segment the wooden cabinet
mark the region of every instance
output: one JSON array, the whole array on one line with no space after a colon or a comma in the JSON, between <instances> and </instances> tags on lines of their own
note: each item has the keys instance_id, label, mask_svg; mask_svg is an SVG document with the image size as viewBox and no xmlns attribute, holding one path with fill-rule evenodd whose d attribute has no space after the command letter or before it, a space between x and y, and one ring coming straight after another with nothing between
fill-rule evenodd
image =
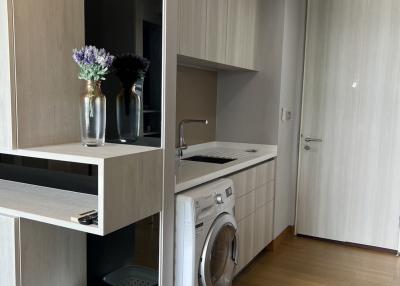
<instances>
[{"instance_id":1,"label":"wooden cabinet","mask_svg":"<svg viewBox=\"0 0 400 286\"><path fill-rule=\"evenodd\" d=\"M227 30L226 64L249 69L255 69L255 61L257 33L257 24L258 18L257 13L259 10L259 0L229 0L228 3Z\"/></svg>"},{"instance_id":2,"label":"wooden cabinet","mask_svg":"<svg viewBox=\"0 0 400 286\"><path fill-rule=\"evenodd\" d=\"M207 19L206 23L207 27L206 32L206 60L218 63L226 63L226 50L227 28L227 14L228 0L207 0Z\"/></svg>"},{"instance_id":3,"label":"wooden cabinet","mask_svg":"<svg viewBox=\"0 0 400 286\"><path fill-rule=\"evenodd\" d=\"M274 205L273 200L267 203L256 209L254 216L254 223L255 227L254 234L254 238L253 257L257 255L261 251L273 240L273 217Z\"/></svg>"},{"instance_id":4,"label":"wooden cabinet","mask_svg":"<svg viewBox=\"0 0 400 286\"><path fill-rule=\"evenodd\" d=\"M251 213L250 215L241 220L238 224L239 251L239 255L238 264L236 267L236 273L242 269L251 261L254 256L254 238L256 225L255 227L255 214Z\"/></svg>"},{"instance_id":5,"label":"wooden cabinet","mask_svg":"<svg viewBox=\"0 0 400 286\"><path fill-rule=\"evenodd\" d=\"M206 42L207 0L179 0L179 8L178 31L179 39L178 46L179 52L177 53L196 58L206 58Z\"/></svg>"},{"instance_id":6,"label":"wooden cabinet","mask_svg":"<svg viewBox=\"0 0 400 286\"><path fill-rule=\"evenodd\" d=\"M274 206L275 186L275 160L269 161L230 176L234 183L236 201L235 210L235 217L238 223L239 255L239 262L236 268L236 273L240 272L252 259L272 241L273 237Z\"/></svg>"},{"instance_id":7,"label":"wooden cabinet","mask_svg":"<svg viewBox=\"0 0 400 286\"><path fill-rule=\"evenodd\" d=\"M24 286L39 285L43 286L64 285L86 285L86 235L83 233L23 219L0 215L0 285L15 286Z\"/></svg>"},{"instance_id":8,"label":"wooden cabinet","mask_svg":"<svg viewBox=\"0 0 400 286\"><path fill-rule=\"evenodd\" d=\"M179 43L178 54L199 60L204 60L203 65L207 65L220 64L227 68L231 67L251 70L255 70L256 44L259 19L259 0L191 0L180 0L179 17ZM193 64L199 64L199 61L194 61ZM189 60L185 58L185 63Z\"/></svg>"},{"instance_id":9,"label":"wooden cabinet","mask_svg":"<svg viewBox=\"0 0 400 286\"><path fill-rule=\"evenodd\" d=\"M1 60L0 77L0 147L7 148L19 148L79 141L79 100L81 92L81 81L77 78L78 68L71 58L72 49L84 45L84 1L75 1L63 0L59 1L45 0L38 1L30 0L11 0L0 3L0 25L2 32L0 38L0 56Z\"/></svg>"}]
</instances>

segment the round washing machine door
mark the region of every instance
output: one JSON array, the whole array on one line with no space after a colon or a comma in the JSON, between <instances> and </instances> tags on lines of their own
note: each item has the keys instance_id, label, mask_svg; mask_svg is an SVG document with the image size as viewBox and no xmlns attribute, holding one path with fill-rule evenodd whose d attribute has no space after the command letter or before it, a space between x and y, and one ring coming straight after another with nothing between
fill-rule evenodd
<instances>
[{"instance_id":1,"label":"round washing machine door","mask_svg":"<svg viewBox=\"0 0 400 286\"><path fill-rule=\"evenodd\" d=\"M225 213L217 217L212 226L207 236L202 253L199 272L199 285L206 286L228 286L232 284L233 275L234 269L237 263L238 255L237 225L235 219L231 214Z\"/></svg>"}]
</instances>

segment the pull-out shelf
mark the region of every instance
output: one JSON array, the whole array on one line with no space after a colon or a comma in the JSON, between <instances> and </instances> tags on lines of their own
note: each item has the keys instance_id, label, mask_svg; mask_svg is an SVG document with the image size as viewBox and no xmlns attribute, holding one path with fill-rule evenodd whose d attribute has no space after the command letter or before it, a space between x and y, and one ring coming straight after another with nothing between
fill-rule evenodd
<instances>
[{"instance_id":1,"label":"pull-out shelf","mask_svg":"<svg viewBox=\"0 0 400 286\"><path fill-rule=\"evenodd\" d=\"M147 217L157 213L161 210L162 190L162 149L158 148L115 144L107 144L103 147L87 148L82 146L78 143L41 147L28 149L8 150L1 150L0 153L12 156L19 156L33 160L49 160L49 162L67 162L92 165L96 170L97 182L96 186L97 190L96 194L83 190L67 190L51 187L45 185L31 184L23 180L11 181L4 177L0 182L0 213L55 225L94 234L105 235ZM83 225L71 221L70 217L92 210L98 210L98 225ZM56 176L63 176L62 172ZM71 175L66 173L67 178Z\"/></svg>"}]
</instances>

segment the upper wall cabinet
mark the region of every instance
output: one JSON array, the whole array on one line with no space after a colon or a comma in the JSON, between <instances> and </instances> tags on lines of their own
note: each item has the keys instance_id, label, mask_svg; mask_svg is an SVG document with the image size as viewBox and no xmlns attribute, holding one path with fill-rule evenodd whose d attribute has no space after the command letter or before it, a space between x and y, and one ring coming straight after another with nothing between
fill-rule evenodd
<instances>
[{"instance_id":1,"label":"upper wall cabinet","mask_svg":"<svg viewBox=\"0 0 400 286\"><path fill-rule=\"evenodd\" d=\"M179 54L180 54L196 58L205 58L206 54L206 43L207 9L207 0L179 0L179 25L178 29L179 37Z\"/></svg>"},{"instance_id":2,"label":"upper wall cabinet","mask_svg":"<svg viewBox=\"0 0 400 286\"><path fill-rule=\"evenodd\" d=\"M256 49L258 13L259 9L258 5L260 0L228 0L227 32L226 61L229 65L251 69L255 69L255 59Z\"/></svg>"},{"instance_id":3,"label":"upper wall cabinet","mask_svg":"<svg viewBox=\"0 0 400 286\"><path fill-rule=\"evenodd\" d=\"M7 148L19 148L79 141L79 99L81 91L81 83L77 76L78 71L75 63L71 59L72 49L84 45L84 12L83 1L21 0L5 0L0 3L0 112L0 147Z\"/></svg>"},{"instance_id":4,"label":"upper wall cabinet","mask_svg":"<svg viewBox=\"0 0 400 286\"><path fill-rule=\"evenodd\" d=\"M196 64L216 65L217 67L246 69L251 70L256 70L255 60L256 52L256 45L260 7L259 6L260 0L201 0L197 1L191 0L180 0L179 27L179 47L178 54L182 56L185 62L190 61Z\"/></svg>"},{"instance_id":5,"label":"upper wall cabinet","mask_svg":"<svg viewBox=\"0 0 400 286\"><path fill-rule=\"evenodd\" d=\"M213 62L220 63L226 63L226 56L227 24L228 0L217 0L219 1L207 0L207 27L205 37L206 35L206 59Z\"/></svg>"}]
</instances>

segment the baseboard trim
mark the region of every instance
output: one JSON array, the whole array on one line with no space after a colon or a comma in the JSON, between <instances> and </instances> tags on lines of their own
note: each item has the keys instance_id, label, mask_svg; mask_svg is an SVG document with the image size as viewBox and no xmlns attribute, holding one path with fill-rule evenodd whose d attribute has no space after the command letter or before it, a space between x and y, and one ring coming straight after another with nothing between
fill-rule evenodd
<instances>
[{"instance_id":1,"label":"baseboard trim","mask_svg":"<svg viewBox=\"0 0 400 286\"><path fill-rule=\"evenodd\" d=\"M338 241L324 238L315 237L301 234L297 234L298 238L299 237L316 240L328 242L340 245L357 248L369 250L379 252L388 253L396 255L398 253L397 250L390 249L372 246L354 243Z\"/></svg>"}]
</instances>

